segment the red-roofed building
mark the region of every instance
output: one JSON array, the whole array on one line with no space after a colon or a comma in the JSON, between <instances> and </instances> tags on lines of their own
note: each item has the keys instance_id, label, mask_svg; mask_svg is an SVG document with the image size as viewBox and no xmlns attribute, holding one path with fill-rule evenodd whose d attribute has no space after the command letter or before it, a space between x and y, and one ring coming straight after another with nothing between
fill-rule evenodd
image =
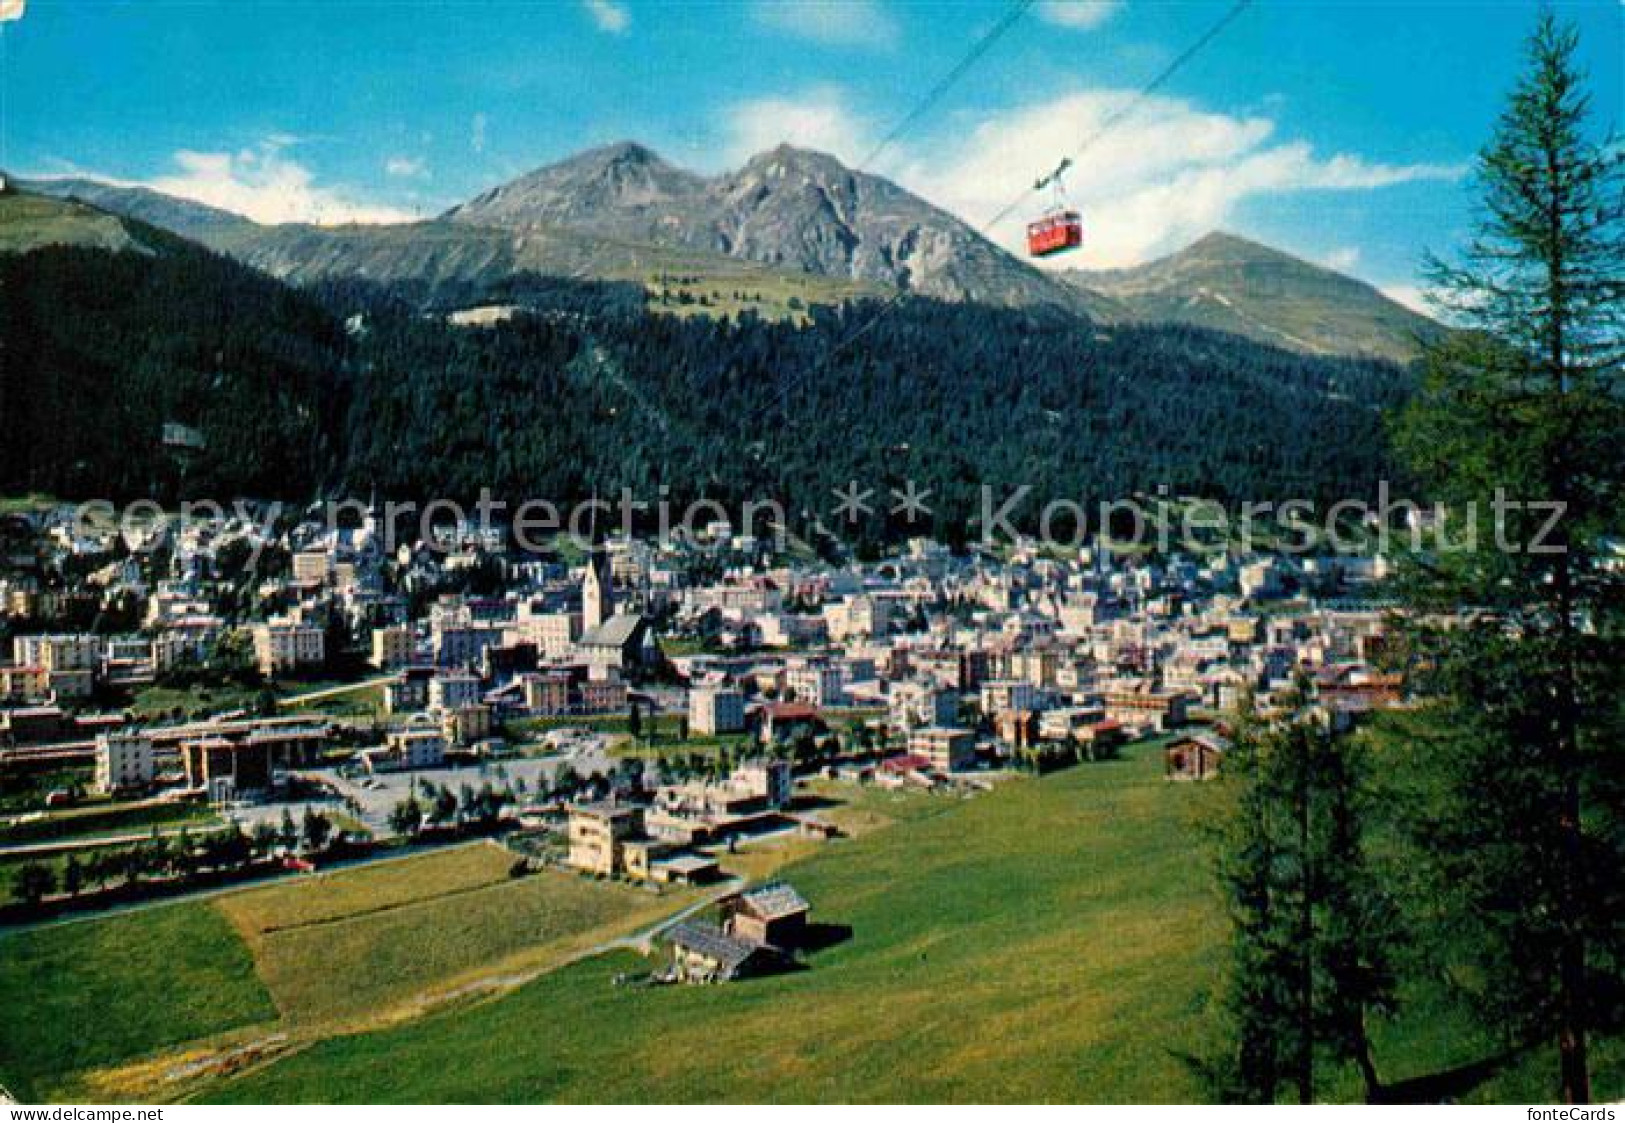
<instances>
[{"instance_id":1,"label":"red-roofed building","mask_svg":"<svg viewBox=\"0 0 1625 1123\"><path fill-rule=\"evenodd\" d=\"M806 733L821 733L826 727L817 708L804 702L767 703L753 711L752 719L756 725L759 739L765 743L782 743Z\"/></svg>"}]
</instances>

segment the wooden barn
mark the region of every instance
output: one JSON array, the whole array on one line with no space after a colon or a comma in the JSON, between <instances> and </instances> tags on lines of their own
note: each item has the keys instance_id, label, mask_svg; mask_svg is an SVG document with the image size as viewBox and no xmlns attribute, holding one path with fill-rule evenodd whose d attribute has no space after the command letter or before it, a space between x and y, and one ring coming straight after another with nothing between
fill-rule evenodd
<instances>
[{"instance_id":1,"label":"wooden barn","mask_svg":"<svg viewBox=\"0 0 1625 1123\"><path fill-rule=\"evenodd\" d=\"M1165 750L1165 774L1169 780L1207 780L1217 775L1231 744L1227 739L1215 733L1205 732L1179 738L1169 743Z\"/></svg>"},{"instance_id":2,"label":"wooden barn","mask_svg":"<svg viewBox=\"0 0 1625 1123\"><path fill-rule=\"evenodd\" d=\"M806 930L810 904L787 882L775 881L745 891L723 902L724 926L726 932L735 938L785 949L795 948L802 943Z\"/></svg>"},{"instance_id":3,"label":"wooden barn","mask_svg":"<svg viewBox=\"0 0 1625 1123\"><path fill-rule=\"evenodd\" d=\"M673 969L680 980L693 983L725 982L775 972L786 964L778 949L734 937L709 923L690 920L675 925L666 935L673 952Z\"/></svg>"}]
</instances>

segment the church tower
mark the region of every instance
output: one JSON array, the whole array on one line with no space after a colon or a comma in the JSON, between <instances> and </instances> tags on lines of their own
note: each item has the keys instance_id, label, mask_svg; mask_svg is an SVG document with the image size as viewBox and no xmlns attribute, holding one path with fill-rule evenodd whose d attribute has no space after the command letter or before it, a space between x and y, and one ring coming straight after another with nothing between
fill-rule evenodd
<instances>
[{"instance_id":1,"label":"church tower","mask_svg":"<svg viewBox=\"0 0 1625 1123\"><path fill-rule=\"evenodd\" d=\"M589 555L582 595L583 611L582 627L585 634L599 627L614 614L612 578L607 558L602 551L595 550Z\"/></svg>"}]
</instances>

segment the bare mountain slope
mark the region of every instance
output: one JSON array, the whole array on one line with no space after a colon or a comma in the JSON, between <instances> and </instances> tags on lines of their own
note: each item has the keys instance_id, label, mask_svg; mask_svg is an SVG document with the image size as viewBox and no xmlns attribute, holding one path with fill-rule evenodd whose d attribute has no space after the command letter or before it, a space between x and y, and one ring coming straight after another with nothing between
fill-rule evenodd
<instances>
[{"instance_id":1,"label":"bare mountain slope","mask_svg":"<svg viewBox=\"0 0 1625 1123\"><path fill-rule=\"evenodd\" d=\"M1155 322L1181 322L1219 329L1308 354L1365 355L1404 361L1416 357L1420 342L1442 331L1437 323L1393 301L1368 284L1257 243L1218 231L1171 255L1135 268L1109 271L1072 271L1063 275L1069 282L1117 301L1136 319Z\"/></svg>"},{"instance_id":2,"label":"bare mountain slope","mask_svg":"<svg viewBox=\"0 0 1625 1123\"><path fill-rule=\"evenodd\" d=\"M625 143L594 150L533 172L451 210L444 217L451 222L518 229L560 225L603 236L728 256L803 272L875 282L924 295L1004 305L1053 304L1080 310L1084 302L1064 285L1004 252L958 219L883 178L851 170L829 155L784 145L756 156L737 170L709 179L676 169L641 145Z\"/></svg>"}]
</instances>

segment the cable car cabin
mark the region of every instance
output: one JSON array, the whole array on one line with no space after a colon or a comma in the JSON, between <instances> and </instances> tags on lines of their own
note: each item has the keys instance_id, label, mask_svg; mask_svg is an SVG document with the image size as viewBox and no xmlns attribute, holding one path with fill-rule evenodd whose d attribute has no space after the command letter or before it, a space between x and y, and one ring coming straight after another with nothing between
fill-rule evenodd
<instances>
[{"instance_id":1,"label":"cable car cabin","mask_svg":"<svg viewBox=\"0 0 1625 1123\"><path fill-rule=\"evenodd\" d=\"M1031 256L1044 257L1080 247L1082 243L1081 215L1077 212L1068 210L1051 213L1027 225L1028 249Z\"/></svg>"}]
</instances>

